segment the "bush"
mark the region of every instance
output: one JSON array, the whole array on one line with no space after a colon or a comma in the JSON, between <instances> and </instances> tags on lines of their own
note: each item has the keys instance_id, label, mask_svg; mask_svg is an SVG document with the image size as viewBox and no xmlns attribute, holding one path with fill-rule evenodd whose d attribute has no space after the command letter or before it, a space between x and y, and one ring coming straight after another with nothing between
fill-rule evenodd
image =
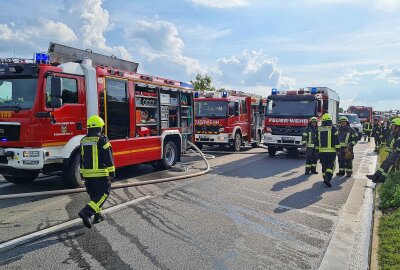
<instances>
[{"instance_id":1,"label":"bush","mask_svg":"<svg viewBox=\"0 0 400 270\"><path fill-rule=\"evenodd\" d=\"M384 183L380 185L379 189L378 190L380 197L380 202L379 204L381 209L394 208L399 208L400 206L400 172L396 171L389 174L388 177Z\"/></svg>"}]
</instances>

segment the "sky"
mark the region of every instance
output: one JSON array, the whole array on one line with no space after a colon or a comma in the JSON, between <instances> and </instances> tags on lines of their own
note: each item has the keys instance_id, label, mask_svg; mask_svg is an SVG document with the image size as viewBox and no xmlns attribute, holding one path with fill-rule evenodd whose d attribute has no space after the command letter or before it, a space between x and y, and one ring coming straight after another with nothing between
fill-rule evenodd
<instances>
[{"instance_id":1,"label":"sky","mask_svg":"<svg viewBox=\"0 0 400 270\"><path fill-rule=\"evenodd\" d=\"M139 62L139 72L182 81L191 81L198 73L211 75L214 86L250 92L266 96L270 94L272 88L289 89L317 86L325 86L337 91L341 99L341 107L346 108L351 105L373 106L377 110L400 109L400 0L185 0L29 0L2 1L2 15L0 19L0 57L32 57L33 53L46 51L50 41L59 43Z\"/></svg>"}]
</instances>

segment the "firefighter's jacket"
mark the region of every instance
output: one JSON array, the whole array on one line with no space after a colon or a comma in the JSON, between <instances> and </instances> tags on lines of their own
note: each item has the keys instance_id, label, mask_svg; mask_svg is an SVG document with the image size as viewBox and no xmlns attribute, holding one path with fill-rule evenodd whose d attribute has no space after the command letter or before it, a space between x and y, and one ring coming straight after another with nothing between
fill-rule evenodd
<instances>
[{"instance_id":1,"label":"firefighter's jacket","mask_svg":"<svg viewBox=\"0 0 400 270\"><path fill-rule=\"evenodd\" d=\"M369 122L364 122L363 125L363 131L366 132L371 132L372 130L372 124Z\"/></svg>"},{"instance_id":2,"label":"firefighter's jacket","mask_svg":"<svg viewBox=\"0 0 400 270\"><path fill-rule=\"evenodd\" d=\"M348 147L346 146L354 147L357 143L358 139L358 135L356 130L348 126L344 127L340 127L338 133L339 131L338 135L339 139L340 147Z\"/></svg>"},{"instance_id":3,"label":"firefighter's jacket","mask_svg":"<svg viewBox=\"0 0 400 270\"><path fill-rule=\"evenodd\" d=\"M382 144L385 144L388 139L388 138L390 135L391 129L389 125L385 125L381 127L381 132L380 139Z\"/></svg>"},{"instance_id":4,"label":"firefighter's jacket","mask_svg":"<svg viewBox=\"0 0 400 270\"><path fill-rule=\"evenodd\" d=\"M111 177L111 178L115 176L115 169L111 145L107 137L99 133L94 134L90 132L90 128L88 135L84 137L81 141L81 145L80 149L81 155L81 168L80 172L84 178L96 178Z\"/></svg>"},{"instance_id":5,"label":"firefighter's jacket","mask_svg":"<svg viewBox=\"0 0 400 270\"><path fill-rule=\"evenodd\" d=\"M377 124L373 126L371 136L378 138L380 138L382 134L382 126Z\"/></svg>"},{"instance_id":6,"label":"firefighter's jacket","mask_svg":"<svg viewBox=\"0 0 400 270\"><path fill-rule=\"evenodd\" d=\"M318 149L318 126L315 126L309 125L302 135L302 143L303 145L306 144L307 148L313 148Z\"/></svg>"},{"instance_id":7,"label":"firefighter's jacket","mask_svg":"<svg viewBox=\"0 0 400 270\"><path fill-rule=\"evenodd\" d=\"M336 127L332 126L331 121L322 121L322 126L318 127L318 135L319 149L319 153L334 153L338 150L340 149L340 145L338 135L338 131Z\"/></svg>"},{"instance_id":8,"label":"firefighter's jacket","mask_svg":"<svg viewBox=\"0 0 400 270\"><path fill-rule=\"evenodd\" d=\"M380 171L382 172L384 176L387 176L388 171L389 172L400 156L400 133L396 132L392 132L388 139L386 143L387 151L388 149L389 154L385 160L383 161L379 170Z\"/></svg>"}]
</instances>

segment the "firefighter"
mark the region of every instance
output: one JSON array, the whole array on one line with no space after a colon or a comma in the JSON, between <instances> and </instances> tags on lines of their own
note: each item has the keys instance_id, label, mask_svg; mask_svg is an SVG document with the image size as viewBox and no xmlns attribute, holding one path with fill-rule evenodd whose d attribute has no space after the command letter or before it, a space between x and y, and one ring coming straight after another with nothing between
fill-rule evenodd
<instances>
[{"instance_id":1,"label":"firefighter","mask_svg":"<svg viewBox=\"0 0 400 270\"><path fill-rule=\"evenodd\" d=\"M369 117L363 124L364 140L365 142L368 137L368 142L370 142L372 128L371 123Z\"/></svg>"},{"instance_id":2,"label":"firefighter","mask_svg":"<svg viewBox=\"0 0 400 270\"><path fill-rule=\"evenodd\" d=\"M352 162L354 158L354 154L353 147L357 144L358 138L357 131L350 127L349 119L343 115L339 120L340 121L339 134L340 151L338 155L339 171L336 175L341 176L346 175L347 177L351 177L352 173L353 166Z\"/></svg>"},{"instance_id":3,"label":"firefighter","mask_svg":"<svg viewBox=\"0 0 400 270\"><path fill-rule=\"evenodd\" d=\"M383 182L385 181L388 174L392 169L400 155L400 118L396 118L391 121L392 127L392 131L386 142L386 148L389 153L387 157L382 163L379 169L372 175L367 175L367 178L371 179L374 183Z\"/></svg>"},{"instance_id":4,"label":"firefighter","mask_svg":"<svg viewBox=\"0 0 400 270\"><path fill-rule=\"evenodd\" d=\"M379 151L379 147L381 142L382 128L382 127L379 122L378 119L374 119L374 124L372 130L371 136L374 137L375 146L375 150L373 151L377 152Z\"/></svg>"},{"instance_id":5,"label":"firefighter","mask_svg":"<svg viewBox=\"0 0 400 270\"><path fill-rule=\"evenodd\" d=\"M314 174L319 174L316 170L317 163L318 159L318 125L317 127L318 120L315 116L309 119L309 124L306 130L303 134L302 136L302 140L303 148L306 148L306 163L305 174L309 174L310 172Z\"/></svg>"},{"instance_id":6,"label":"firefighter","mask_svg":"<svg viewBox=\"0 0 400 270\"><path fill-rule=\"evenodd\" d=\"M88 133L81 141L81 145L80 149L81 153L81 175L85 181L86 189L91 201L79 212L79 216L82 220L84 225L88 228L92 228L92 222L91 218L94 214L93 224L100 223L104 218L101 214L101 209L108 197L110 192L111 182L110 180L115 177L115 169L111 145L107 137L102 132L105 122L98 116L91 116L87 122Z\"/></svg>"},{"instance_id":7,"label":"firefighter","mask_svg":"<svg viewBox=\"0 0 400 270\"><path fill-rule=\"evenodd\" d=\"M340 150L340 146L338 136L338 132L336 128L332 124L332 120L329 114L324 114L322 117L322 125L318 129L319 154L320 162L322 166L322 173L325 185L328 187L331 187L330 181L331 181L335 167L336 157L337 152Z\"/></svg>"}]
</instances>

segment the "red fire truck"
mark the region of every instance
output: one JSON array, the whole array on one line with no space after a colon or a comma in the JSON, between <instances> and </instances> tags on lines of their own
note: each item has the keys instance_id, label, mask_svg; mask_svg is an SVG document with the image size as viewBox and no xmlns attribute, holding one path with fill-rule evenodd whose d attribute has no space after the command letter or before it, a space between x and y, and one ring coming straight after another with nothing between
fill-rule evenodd
<instances>
[{"instance_id":1,"label":"red fire truck","mask_svg":"<svg viewBox=\"0 0 400 270\"><path fill-rule=\"evenodd\" d=\"M195 98L195 142L200 148L204 145L229 145L235 151L240 151L242 145L247 144L251 144L254 148L260 144L262 137L264 125L264 118L266 106L266 99L261 97L244 93L240 91L224 91L205 92L201 97Z\"/></svg>"},{"instance_id":2,"label":"red fire truck","mask_svg":"<svg viewBox=\"0 0 400 270\"><path fill-rule=\"evenodd\" d=\"M302 144L302 135L308 124L310 118L314 116L320 118L324 113L328 113L332 116L333 124L336 124L339 107L339 97L336 92L326 87L309 87L304 89L289 91L284 91L280 92L276 89L272 89L272 93L268 98L268 103L265 122L264 145L268 146L268 152L271 157L275 156L276 152L285 149L289 151L296 152Z\"/></svg>"},{"instance_id":3,"label":"red fire truck","mask_svg":"<svg viewBox=\"0 0 400 270\"><path fill-rule=\"evenodd\" d=\"M0 172L8 182L19 184L32 182L40 174L62 174L65 185L69 187L81 187L85 184L81 179L79 171L79 142L86 133L86 119L93 115L98 115L105 119L105 133L110 139L113 149L116 168L150 161L155 166L166 168L173 166L180 158L181 151L186 148L186 142L194 140L193 106L194 100L191 84L137 73L138 63L123 60L69 47L51 42L48 54L37 54L32 64L22 60L4 59L0 65Z\"/></svg>"},{"instance_id":4,"label":"red fire truck","mask_svg":"<svg viewBox=\"0 0 400 270\"><path fill-rule=\"evenodd\" d=\"M351 113L357 114L358 117L362 123L369 119L372 124L373 122L373 109L372 107L358 106L351 106L348 108L348 112Z\"/></svg>"}]
</instances>

